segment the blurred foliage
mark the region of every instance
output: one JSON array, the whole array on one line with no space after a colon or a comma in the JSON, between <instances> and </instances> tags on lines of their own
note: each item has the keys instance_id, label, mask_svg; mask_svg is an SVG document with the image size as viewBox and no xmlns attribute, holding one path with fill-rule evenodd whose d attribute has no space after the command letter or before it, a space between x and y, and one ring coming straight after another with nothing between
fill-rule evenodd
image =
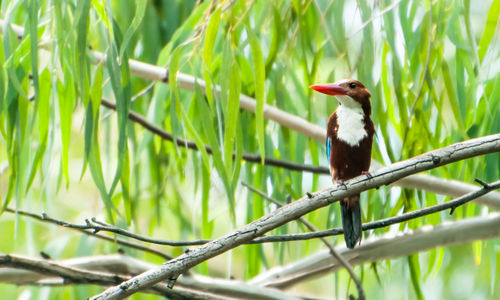
<instances>
[{"instance_id":1,"label":"blurred foliage","mask_svg":"<svg viewBox=\"0 0 500 300\"><path fill-rule=\"evenodd\" d=\"M275 207L240 187L240 179L284 202L287 195L297 198L306 192L329 186L329 178L244 162L240 158L243 151L297 162L326 165L324 145L263 118L263 106L267 103L323 126L337 102L308 90L310 84L352 77L361 80L372 93L373 119L378 129L373 158L386 164L469 138L500 132L500 0L480 2L444 0L410 1L279 0L267 1L183 1L171 0L137 1L14 0L0 2L0 18L5 22L0 47L0 199L3 208L9 206L34 211L46 211L53 217L75 222L94 216L139 233L171 239L214 238L272 211ZM362 267L365 289L370 299L442 299L487 299L500 297L497 281L499 250L498 240L434 250L410 257ZM4 213L0 217L0 251L35 255L42 250L57 258L117 252L118 246ZM316 240L286 244L244 246L196 268L197 272L218 276L252 277L270 267L311 254L322 247ZM365 222L445 201L445 197L419 191L383 188L362 194ZM500 178L500 159L496 153L431 170L432 175L469 182L475 177L488 181ZM213 148L213 155L189 150L164 141L126 119L129 111L136 111L173 134ZM84 286L69 288L18 288L0 285L3 295L27 295L33 298L82 298L99 291L100 287ZM127 58L169 67L169 84L157 83L138 97L133 96L150 87L150 81L131 75ZM345 295L349 277L342 272L302 285L299 289L323 295ZM401 224L399 230L484 214L487 209L470 203L451 216L443 213ZM309 214L307 218L320 228L340 225L336 206ZM198 86L194 92L181 89L176 78L179 71L206 81L206 96ZM239 94L249 95L258 101L255 114L239 108ZM106 52L109 62L96 64L89 54L90 49ZM117 114L99 105L101 97L117 101ZM274 233L296 232L306 230L292 222ZM126 249L127 253L159 263L158 257ZM24 26L26 34L20 39L8 24ZM171 255L179 255L184 249L166 249ZM382 234L389 229L379 229L372 234Z\"/></svg>"}]
</instances>

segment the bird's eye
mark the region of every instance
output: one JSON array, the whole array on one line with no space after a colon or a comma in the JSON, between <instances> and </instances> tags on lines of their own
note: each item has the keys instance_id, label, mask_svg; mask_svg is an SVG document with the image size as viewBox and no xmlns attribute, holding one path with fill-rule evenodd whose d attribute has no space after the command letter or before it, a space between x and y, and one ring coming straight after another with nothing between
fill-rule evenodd
<instances>
[{"instance_id":1,"label":"bird's eye","mask_svg":"<svg viewBox=\"0 0 500 300\"><path fill-rule=\"evenodd\" d=\"M350 89L351 88L355 88L356 87L356 83L352 82L350 83L349 84Z\"/></svg>"}]
</instances>

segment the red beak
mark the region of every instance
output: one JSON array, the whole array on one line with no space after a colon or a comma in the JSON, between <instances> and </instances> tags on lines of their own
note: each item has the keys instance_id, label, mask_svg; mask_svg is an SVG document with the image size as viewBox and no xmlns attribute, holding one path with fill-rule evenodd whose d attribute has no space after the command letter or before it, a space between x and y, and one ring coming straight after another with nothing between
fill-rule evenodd
<instances>
[{"instance_id":1,"label":"red beak","mask_svg":"<svg viewBox=\"0 0 500 300\"><path fill-rule=\"evenodd\" d=\"M328 83L330 84L321 84L311 85L309 88L322 93L330 95L346 95L348 91L344 88L337 84L333 83Z\"/></svg>"}]
</instances>

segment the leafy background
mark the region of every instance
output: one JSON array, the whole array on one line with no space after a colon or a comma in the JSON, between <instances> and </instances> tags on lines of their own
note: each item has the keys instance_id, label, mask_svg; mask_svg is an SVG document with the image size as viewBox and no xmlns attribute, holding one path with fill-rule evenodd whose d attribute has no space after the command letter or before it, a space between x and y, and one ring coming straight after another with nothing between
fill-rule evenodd
<instances>
[{"instance_id":1,"label":"leafy background","mask_svg":"<svg viewBox=\"0 0 500 300\"><path fill-rule=\"evenodd\" d=\"M240 160L242 151L302 163L326 166L324 144L263 118L264 102L324 127L329 114L336 107L336 100L310 92L308 85L351 77L361 80L372 93L373 119L378 131L372 158L386 164L469 138L500 132L500 33L498 0L478 2L445 0L425 1L304 1L113 1L57 1L17 0L1 2L0 16L4 23L0 48L0 193L2 206L47 213L52 217L76 223L93 216L144 235L179 240L217 237L276 209L240 185L243 180L281 201L329 186L329 176L312 175ZM370 299L492 299L500 296L498 281L499 242L494 240L431 250L406 258L380 262L356 268ZM0 217L0 252L36 256L42 250L55 259L116 252L119 246L4 212ZM212 276L248 279L271 267L296 260L325 247L318 241L242 246L195 268L196 272ZM447 197L394 187L363 193L364 222L443 202ZM471 182L475 176L489 182L499 178L500 160L496 153L431 170L431 175ZM0 289L5 297L60 298L82 298L100 291L101 287L89 286L47 288L0 285ZM330 297L344 297L348 288L355 289L345 271L298 285L294 290ZM211 146L213 153L192 151L163 140L127 120L127 112L134 111L176 136ZM395 227L402 231L448 220L486 214L488 209L469 203L450 217L445 213L424 217ZM129 58L169 68L169 83L155 82L130 74ZM308 214L307 219L321 229L341 225L336 205ZM176 80L179 71L206 81L206 97L199 86L193 92L181 88ZM256 113L240 109L237 101L241 93L257 99ZM124 248L127 254L161 264L157 256ZM273 233L301 232L306 229L292 222ZM117 102L117 113L100 106L101 97ZM97 61L89 49L105 52L110 58L107 63ZM177 256L186 249L151 245ZM7 24L19 24L26 29L21 39ZM370 234L380 235L390 229L380 229ZM342 238L333 238L334 244L343 244Z\"/></svg>"}]
</instances>

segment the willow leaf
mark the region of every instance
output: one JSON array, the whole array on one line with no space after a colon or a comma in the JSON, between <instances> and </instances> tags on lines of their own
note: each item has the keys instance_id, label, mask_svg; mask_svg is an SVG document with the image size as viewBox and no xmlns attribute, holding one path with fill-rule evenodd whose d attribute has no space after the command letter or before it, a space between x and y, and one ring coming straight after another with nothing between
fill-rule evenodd
<instances>
[{"instance_id":1,"label":"willow leaf","mask_svg":"<svg viewBox=\"0 0 500 300\"><path fill-rule=\"evenodd\" d=\"M41 160L43 159L47 147L48 139L49 128L50 110L50 104L49 102L50 98L51 84L50 77L51 75L48 69L45 69L42 73L40 77L40 87L41 85L40 93L38 97L37 113L38 121L38 131L39 135L40 143L37 149L34 160L32 164L26 187L26 193L31 186L39 168Z\"/></svg>"},{"instance_id":2,"label":"willow leaf","mask_svg":"<svg viewBox=\"0 0 500 300\"><path fill-rule=\"evenodd\" d=\"M121 34L118 27L114 21L113 25L114 39L110 46L108 51L107 68L114 94L116 99L116 103L118 119L118 129L119 133L118 138L118 162L114 178L109 191L109 197L111 197L122 175L124 160L129 159L124 156L128 156L127 139L127 127L129 108L131 95L130 78L130 73L127 54L125 53L123 58L119 61L117 50L120 46L121 42Z\"/></svg>"},{"instance_id":3,"label":"willow leaf","mask_svg":"<svg viewBox=\"0 0 500 300\"><path fill-rule=\"evenodd\" d=\"M265 156L265 146L264 115L265 93L265 66L261 48L260 47L260 43L255 33L251 30L250 26L246 26L248 36L251 48L251 53L254 66L255 84L255 91L256 107L255 111L257 138L258 136L259 153L261 157L261 162L263 163Z\"/></svg>"},{"instance_id":4,"label":"willow leaf","mask_svg":"<svg viewBox=\"0 0 500 300\"><path fill-rule=\"evenodd\" d=\"M239 98L241 86L239 74L239 70L238 66L235 62L232 67L231 74L230 78L231 78L229 89L229 94L227 106L227 113L225 117L224 144L224 157L226 166L227 173L231 175L233 164L233 150L235 142L235 133L238 121L239 109Z\"/></svg>"},{"instance_id":5,"label":"willow leaf","mask_svg":"<svg viewBox=\"0 0 500 300\"><path fill-rule=\"evenodd\" d=\"M500 15L500 0L494 0L491 4L488 13L483 33L479 42L478 47L478 55L481 61L482 61L490 45L490 43L494 35Z\"/></svg>"},{"instance_id":6,"label":"willow leaf","mask_svg":"<svg viewBox=\"0 0 500 300\"><path fill-rule=\"evenodd\" d=\"M207 28L203 48L203 59L204 63L203 74L206 86L206 95L209 102L211 105L213 102L213 97L212 82L211 71L213 51L221 18L221 12L220 8L214 12L210 18Z\"/></svg>"},{"instance_id":7,"label":"willow leaf","mask_svg":"<svg viewBox=\"0 0 500 300\"><path fill-rule=\"evenodd\" d=\"M65 83L58 81L57 91L59 108L61 133L62 149L61 161L62 165L62 172L63 172L67 188L69 185L69 179L68 162L69 148L71 136L72 113L75 102L75 97L76 97L73 83L71 75L66 72Z\"/></svg>"},{"instance_id":8,"label":"willow leaf","mask_svg":"<svg viewBox=\"0 0 500 300\"><path fill-rule=\"evenodd\" d=\"M419 300L423 300L425 299L420 285L420 271L418 254L415 254L408 257L408 261L410 272L410 277L416 296Z\"/></svg>"},{"instance_id":9,"label":"willow leaf","mask_svg":"<svg viewBox=\"0 0 500 300\"><path fill-rule=\"evenodd\" d=\"M139 26L141 24L145 14L146 8L148 1L135 1L135 15L132 21L132 22L126 32L122 42L119 56L121 59L124 55L125 50L126 51L131 39Z\"/></svg>"}]
</instances>

